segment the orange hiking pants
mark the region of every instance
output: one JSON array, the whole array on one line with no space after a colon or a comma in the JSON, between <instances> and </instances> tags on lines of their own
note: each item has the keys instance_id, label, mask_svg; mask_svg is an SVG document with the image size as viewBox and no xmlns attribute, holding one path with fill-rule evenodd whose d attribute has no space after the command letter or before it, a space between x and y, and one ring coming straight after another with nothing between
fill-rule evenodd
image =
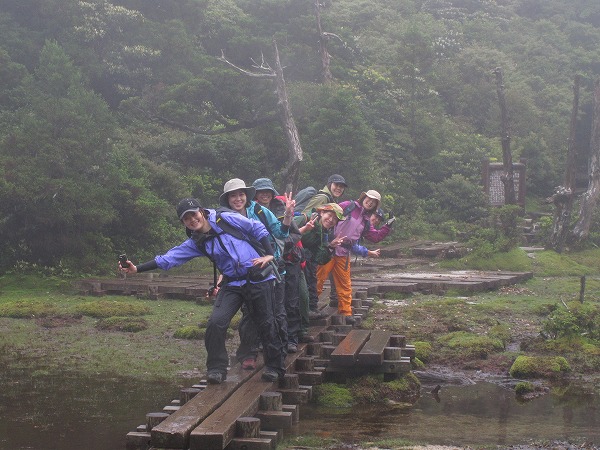
<instances>
[{"instance_id":1,"label":"orange hiking pants","mask_svg":"<svg viewBox=\"0 0 600 450\"><path fill-rule=\"evenodd\" d=\"M318 266L317 271L317 292L319 296L322 292L324 283L328 278L330 273L332 273L338 296L338 314L346 316L352 316L352 311L351 307L352 293L350 270L350 264L347 256L334 256L327 264Z\"/></svg>"}]
</instances>

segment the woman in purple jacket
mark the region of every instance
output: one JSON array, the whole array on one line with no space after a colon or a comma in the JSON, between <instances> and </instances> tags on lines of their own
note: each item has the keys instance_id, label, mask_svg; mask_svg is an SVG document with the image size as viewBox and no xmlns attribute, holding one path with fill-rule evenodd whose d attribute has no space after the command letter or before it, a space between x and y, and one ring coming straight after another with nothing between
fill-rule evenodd
<instances>
[{"instance_id":1,"label":"woman in purple jacket","mask_svg":"<svg viewBox=\"0 0 600 450\"><path fill-rule=\"evenodd\" d=\"M217 211L203 208L196 199L187 198L180 201L177 207L178 218L185 226L190 238L162 255L158 255L154 259L137 266L127 260L128 267L119 265L122 271L128 273L138 273L158 268L166 270L179 266L196 257L205 256L213 261L223 276L223 281L216 297L211 315L208 321L205 338L205 345L207 352L207 379L210 384L219 384L225 380L229 361L225 343L226 333L232 318L242 305L246 305L251 316L257 325L264 351L265 369L261 377L266 381L275 382L285 374L284 360L286 353L273 313L274 273L263 270L273 261L273 251L268 232L262 223L248 219L238 213L230 212L220 212L220 219L240 231L242 235L249 236L261 243L265 253L262 257L250 242L227 233L218 224Z\"/></svg>"}]
</instances>

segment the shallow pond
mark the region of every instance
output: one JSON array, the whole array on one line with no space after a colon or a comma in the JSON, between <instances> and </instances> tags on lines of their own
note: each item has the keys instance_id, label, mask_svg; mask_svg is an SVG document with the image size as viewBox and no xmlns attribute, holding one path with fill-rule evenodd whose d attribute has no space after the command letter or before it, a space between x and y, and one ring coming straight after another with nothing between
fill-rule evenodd
<instances>
[{"instance_id":1,"label":"shallow pond","mask_svg":"<svg viewBox=\"0 0 600 450\"><path fill-rule=\"evenodd\" d=\"M439 392L439 402L430 393L425 393L413 408L355 408L350 411L323 409L311 405L302 407L300 423L293 433L338 437L350 440L401 438L435 444L506 445L527 443L531 440L565 440L600 444L600 403L598 397L568 398L548 395L526 403L518 403L512 391L490 383L480 383L469 386L446 386ZM67 373L60 377L50 376L41 371L13 370L8 372L0 366L0 449L65 450L100 450L125 449L125 434L144 422L146 413L159 411L174 398L179 398L179 387L157 383L145 383L115 378L82 377ZM191 385L188 379L183 385Z\"/></svg>"},{"instance_id":2,"label":"shallow pond","mask_svg":"<svg viewBox=\"0 0 600 450\"><path fill-rule=\"evenodd\" d=\"M441 389L437 397L425 391L414 407L360 408L339 411L311 406L304 408L297 433L315 433L321 436L339 437L350 440L360 440L394 438L439 445L497 445L502 446L526 444L532 441L564 441L593 443L600 447L600 399L593 396L578 398L571 396L558 397L551 394L526 402L518 402L513 391L489 382L482 382L465 386L446 386Z\"/></svg>"}]
</instances>

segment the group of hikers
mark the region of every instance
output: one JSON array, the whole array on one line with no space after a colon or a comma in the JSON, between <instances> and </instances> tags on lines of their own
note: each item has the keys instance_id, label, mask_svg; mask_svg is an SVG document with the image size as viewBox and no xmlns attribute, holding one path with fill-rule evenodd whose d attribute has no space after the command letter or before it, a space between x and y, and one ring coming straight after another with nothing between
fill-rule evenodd
<instances>
[{"instance_id":1,"label":"group of hikers","mask_svg":"<svg viewBox=\"0 0 600 450\"><path fill-rule=\"evenodd\" d=\"M280 195L269 178L258 178L250 187L237 177L226 182L217 209L204 208L196 198L184 198L176 207L177 216L185 228L188 239L163 254L136 266L131 261L119 262L119 269L126 273L139 273L155 269L170 270L196 257L207 256L215 266L215 282L208 294L214 297L213 308L206 327L205 342L207 353L207 382L220 385L226 378L229 359L225 343L227 330L234 315L241 309L242 315L239 325L240 344L235 355L243 369L255 370L258 351L262 347L265 368L261 376L264 381L275 382L285 375L284 361L287 354L297 352L299 343L315 340L308 333L309 321L325 317L318 309L318 300L327 279L332 280L330 297L347 324L355 324L351 307L352 291L350 273L351 254L367 257L380 257L380 250L368 250L362 243L362 237L376 244L388 235L395 219L391 213L386 221L381 205L381 195L376 190L367 190L356 200L339 202L347 186L344 176L335 173L329 177L325 186L313 195L303 207L299 208L291 192Z\"/></svg>"}]
</instances>

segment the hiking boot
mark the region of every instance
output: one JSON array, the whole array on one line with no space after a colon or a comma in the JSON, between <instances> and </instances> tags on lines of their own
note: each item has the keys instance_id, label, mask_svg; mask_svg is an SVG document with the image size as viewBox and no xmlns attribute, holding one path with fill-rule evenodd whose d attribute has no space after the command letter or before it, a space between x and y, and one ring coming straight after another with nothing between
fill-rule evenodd
<instances>
[{"instance_id":1,"label":"hiking boot","mask_svg":"<svg viewBox=\"0 0 600 450\"><path fill-rule=\"evenodd\" d=\"M354 325L356 323L356 319L352 316L345 316L345 323L348 325Z\"/></svg>"},{"instance_id":2,"label":"hiking boot","mask_svg":"<svg viewBox=\"0 0 600 450\"><path fill-rule=\"evenodd\" d=\"M327 317L327 314L323 312L316 310L310 310L309 313L309 320L316 320L321 319Z\"/></svg>"},{"instance_id":3,"label":"hiking boot","mask_svg":"<svg viewBox=\"0 0 600 450\"><path fill-rule=\"evenodd\" d=\"M274 382L278 381L279 377L279 375L275 370L270 368L266 368L263 372L261 376L262 380L269 382Z\"/></svg>"},{"instance_id":4,"label":"hiking boot","mask_svg":"<svg viewBox=\"0 0 600 450\"><path fill-rule=\"evenodd\" d=\"M256 367L256 361L254 358L250 357L243 360L243 361L241 364L242 369L247 370L254 370Z\"/></svg>"},{"instance_id":5,"label":"hiking boot","mask_svg":"<svg viewBox=\"0 0 600 450\"><path fill-rule=\"evenodd\" d=\"M315 338L313 336L306 334L302 335L300 335L298 339L300 343L310 343L315 342Z\"/></svg>"},{"instance_id":6,"label":"hiking boot","mask_svg":"<svg viewBox=\"0 0 600 450\"><path fill-rule=\"evenodd\" d=\"M287 346L287 352L290 353L296 353L298 350L297 344L293 343L289 343Z\"/></svg>"},{"instance_id":7,"label":"hiking boot","mask_svg":"<svg viewBox=\"0 0 600 450\"><path fill-rule=\"evenodd\" d=\"M221 372L213 371L215 372L209 372L207 375L207 380L209 384L221 384L226 379L226 375Z\"/></svg>"}]
</instances>

